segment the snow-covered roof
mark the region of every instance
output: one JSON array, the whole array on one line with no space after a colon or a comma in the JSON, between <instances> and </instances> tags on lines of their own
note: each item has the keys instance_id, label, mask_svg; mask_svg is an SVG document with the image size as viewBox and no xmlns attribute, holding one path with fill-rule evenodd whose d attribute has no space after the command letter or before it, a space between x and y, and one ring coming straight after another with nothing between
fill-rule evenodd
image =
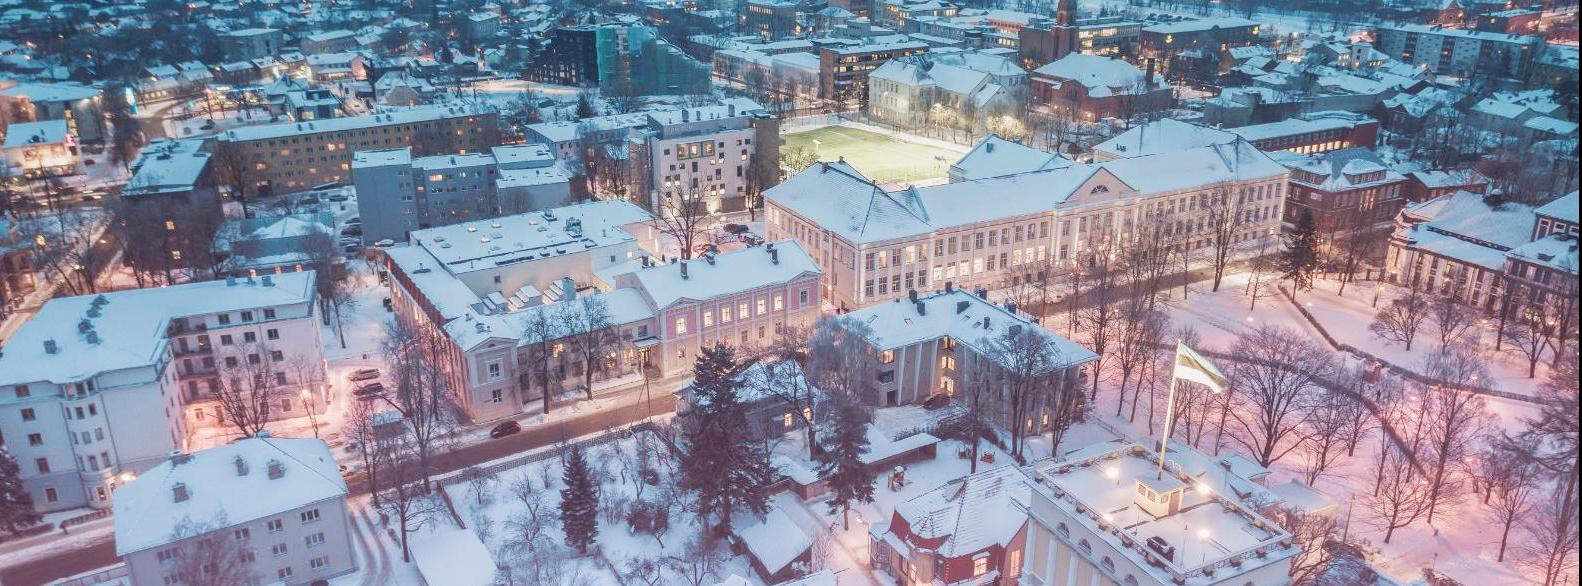
<instances>
[{"instance_id":1,"label":"snow-covered roof","mask_svg":"<svg viewBox=\"0 0 1582 586\"><path fill-rule=\"evenodd\" d=\"M640 268L632 274L657 308L662 310L684 300L700 301L774 285L785 284L805 275L818 275L821 271L810 255L794 239L765 244L761 247L752 247L713 256L713 262L700 259ZM681 267L682 262L687 267L684 277Z\"/></svg>"},{"instance_id":2,"label":"snow-covered roof","mask_svg":"<svg viewBox=\"0 0 1582 586\"><path fill-rule=\"evenodd\" d=\"M1280 545L1290 535L1255 511L1252 505L1268 501L1267 491L1186 445L1172 443L1162 478L1156 480L1157 453L1144 446L1117 441L1100 443L1077 451L1060 461L1047 460L1034 465L1042 481L1032 486L1064 513L1063 517L1084 525L1111 549L1121 552L1137 567L1156 576L1158 582L1168 583L1178 576L1186 576L1186 585L1229 582L1225 572L1250 572L1293 556L1300 548ZM1158 517L1139 506L1136 482L1152 488L1182 491L1177 511ZM1176 550L1172 561L1147 550L1146 541L1157 537ZM1220 568L1208 576L1196 569L1208 566ZM1236 559L1240 566L1226 566L1225 561ZM1130 539L1123 543L1121 533Z\"/></svg>"},{"instance_id":3,"label":"snow-covered roof","mask_svg":"<svg viewBox=\"0 0 1582 586\"><path fill-rule=\"evenodd\" d=\"M1144 194L1171 192L1228 181L1265 179L1284 175L1288 173L1286 168L1246 141L1237 141L1227 144L1218 144L1172 152L1102 162L1101 167L1109 171L1126 184Z\"/></svg>"},{"instance_id":4,"label":"snow-covered roof","mask_svg":"<svg viewBox=\"0 0 1582 586\"><path fill-rule=\"evenodd\" d=\"M1337 503L1326 495L1295 479L1286 483L1270 487L1269 491L1279 498L1283 505L1304 514L1333 514L1338 507Z\"/></svg>"},{"instance_id":5,"label":"snow-covered roof","mask_svg":"<svg viewBox=\"0 0 1582 586\"><path fill-rule=\"evenodd\" d=\"M1347 112L1316 112L1299 117L1268 123L1245 126L1228 130L1232 133L1250 141L1259 141L1333 130L1354 128L1360 124L1375 122L1371 117Z\"/></svg>"},{"instance_id":6,"label":"snow-covered roof","mask_svg":"<svg viewBox=\"0 0 1582 586\"><path fill-rule=\"evenodd\" d=\"M1132 93L1141 87L1144 72L1131 64L1119 59L1082 53L1070 53L1060 59L1038 68L1034 73L1059 79L1077 82L1088 88L1089 95L1095 97ZM1168 87L1161 76L1156 76L1149 90Z\"/></svg>"},{"instance_id":7,"label":"snow-covered roof","mask_svg":"<svg viewBox=\"0 0 1582 586\"><path fill-rule=\"evenodd\" d=\"M632 237L623 227L652 220L651 214L624 200L599 200L580 203L551 209L484 220L478 220L415 231L408 237L415 246L424 249L452 273L491 269L505 264L578 252L633 241Z\"/></svg>"},{"instance_id":8,"label":"snow-covered roof","mask_svg":"<svg viewBox=\"0 0 1582 586\"><path fill-rule=\"evenodd\" d=\"M1235 133L1169 118L1162 118L1132 128L1094 147L1094 151L1116 158L1134 157L1157 154L1232 142L1237 138Z\"/></svg>"},{"instance_id":9,"label":"snow-covered roof","mask_svg":"<svg viewBox=\"0 0 1582 586\"><path fill-rule=\"evenodd\" d=\"M171 318L306 303L314 299L314 272L303 271L270 276L269 286L260 279L202 281L169 286L51 299L6 342L0 358L0 385L33 383L43 381L59 383L78 382L100 373L155 365L166 348L166 327ZM54 345L56 352L47 352L46 343Z\"/></svg>"},{"instance_id":10,"label":"snow-covered roof","mask_svg":"<svg viewBox=\"0 0 1582 586\"><path fill-rule=\"evenodd\" d=\"M1579 210L1579 193L1576 189L1572 192L1543 205L1534 210L1536 214L1571 223L1578 223Z\"/></svg>"},{"instance_id":11,"label":"snow-covered roof","mask_svg":"<svg viewBox=\"0 0 1582 586\"><path fill-rule=\"evenodd\" d=\"M1389 25L1379 27L1381 31L1397 31L1416 34L1454 37L1484 41L1520 44L1535 44L1541 40L1537 37L1514 35L1503 33L1483 31L1472 29L1438 26L1440 25L1410 24Z\"/></svg>"},{"instance_id":12,"label":"snow-covered roof","mask_svg":"<svg viewBox=\"0 0 1582 586\"><path fill-rule=\"evenodd\" d=\"M492 555L474 531L461 528L438 528L431 531L418 531L411 539L411 552L418 570L427 584L444 584L448 586L492 586L495 582L497 567Z\"/></svg>"},{"instance_id":13,"label":"snow-covered roof","mask_svg":"<svg viewBox=\"0 0 1582 586\"><path fill-rule=\"evenodd\" d=\"M1313 154L1281 153L1276 157L1289 167L1311 175L1295 174L1291 180L1331 192L1344 191L1389 184L1404 181L1405 176L1385 165L1382 159L1370 149L1358 147Z\"/></svg>"},{"instance_id":14,"label":"snow-covered roof","mask_svg":"<svg viewBox=\"0 0 1582 586\"><path fill-rule=\"evenodd\" d=\"M892 350L948 336L991 359L1001 359L993 350L991 341L1004 336L1009 329L1016 328L1044 337L1053 352L1057 367L1071 367L1097 359L1097 355L1081 345L969 292L957 289L919 297L915 304L906 299L878 304L848 313L846 318L867 324L873 332L868 342L880 350ZM918 305L922 306L923 312L919 314Z\"/></svg>"},{"instance_id":15,"label":"snow-covered roof","mask_svg":"<svg viewBox=\"0 0 1582 586\"><path fill-rule=\"evenodd\" d=\"M137 161L132 164L133 176L122 191L123 198L172 192L188 191L196 187L199 180L211 161L211 153L203 151L203 139L157 140L144 148Z\"/></svg>"},{"instance_id":16,"label":"snow-covered roof","mask_svg":"<svg viewBox=\"0 0 1582 586\"><path fill-rule=\"evenodd\" d=\"M1407 241L1413 247L1496 271L1503 270L1506 252L1527 243L1535 218L1533 207L1515 203L1505 203L1497 207L1490 206L1483 195L1461 191L1407 206L1401 213L1422 220L1398 230L1395 237Z\"/></svg>"},{"instance_id":17,"label":"snow-covered roof","mask_svg":"<svg viewBox=\"0 0 1582 586\"><path fill-rule=\"evenodd\" d=\"M97 88L77 84L67 83L23 82L4 89L0 89L0 96L25 98L33 102L46 102L73 101L92 98L99 96L100 92Z\"/></svg>"},{"instance_id":18,"label":"snow-covered roof","mask_svg":"<svg viewBox=\"0 0 1582 586\"><path fill-rule=\"evenodd\" d=\"M311 121L281 123L241 127L223 132L218 137L225 142L236 142L287 137L311 134L384 127L444 119L479 115L483 112L455 104L416 105L404 108L387 108L368 115L320 119Z\"/></svg>"},{"instance_id":19,"label":"snow-covered roof","mask_svg":"<svg viewBox=\"0 0 1582 586\"><path fill-rule=\"evenodd\" d=\"M1030 479L1016 466L1008 465L959 478L897 505L894 513L906 520L912 536L929 541L944 539L934 549L941 557L950 558L971 555L995 545L1004 546L1028 523L1027 508L1031 494Z\"/></svg>"},{"instance_id":20,"label":"snow-covered roof","mask_svg":"<svg viewBox=\"0 0 1582 586\"><path fill-rule=\"evenodd\" d=\"M61 143L65 141L69 134L69 128L66 120L58 119L11 124L6 130L6 136L2 148L10 149L36 145Z\"/></svg>"},{"instance_id":21,"label":"snow-covered roof","mask_svg":"<svg viewBox=\"0 0 1582 586\"><path fill-rule=\"evenodd\" d=\"M1259 26L1258 22L1242 18L1226 17L1183 20L1146 26L1142 30L1149 33L1166 34L1179 34L1192 33L1217 29L1224 29Z\"/></svg>"},{"instance_id":22,"label":"snow-covered roof","mask_svg":"<svg viewBox=\"0 0 1582 586\"><path fill-rule=\"evenodd\" d=\"M329 447L320 439L253 437L161 463L115 491L114 506L116 551L121 556L175 542L172 529L185 520L210 525L213 531L280 514L334 498L343 498L348 492ZM271 479L270 467L278 465L282 473ZM185 490L185 500L177 501L178 486Z\"/></svg>"},{"instance_id":23,"label":"snow-covered roof","mask_svg":"<svg viewBox=\"0 0 1582 586\"><path fill-rule=\"evenodd\" d=\"M973 180L1041 170L1056 169L1071 166L1074 162L1057 154L1044 151L990 134L978 143L973 149L951 166L952 179Z\"/></svg>"},{"instance_id":24,"label":"snow-covered roof","mask_svg":"<svg viewBox=\"0 0 1582 586\"><path fill-rule=\"evenodd\" d=\"M750 514L739 514L732 517L732 531L742 542L751 555L760 562L769 573L774 574L779 572L808 550L812 544L812 538L777 505L773 504L761 520Z\"/></svg>"}]
</instances>

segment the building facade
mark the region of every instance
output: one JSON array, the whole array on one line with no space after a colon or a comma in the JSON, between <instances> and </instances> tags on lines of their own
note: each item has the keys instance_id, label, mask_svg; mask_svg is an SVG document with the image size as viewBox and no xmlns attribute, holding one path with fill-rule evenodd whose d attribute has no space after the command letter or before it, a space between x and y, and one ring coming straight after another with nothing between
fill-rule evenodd
<instances>
[{"instance_id":1,"label":"building facade","mask_svg":"<svg viewBox=\"0 0 1582 586\"><path fill-rule=\"evenodd\" d=\"M546 144L528 144L496 147L476 153L412 157L412 147L364 151L354 153L351 168L352 183L357 189L359 217L363 220L362 241L366 244L387 240L402 241L414 230L562 206L571 203L571 173L558 161Z\"/></svg>"},{"instance_id":2,"label":"building facade","mask_svg":"<svg viewBox=\"0 0 1582 586\"><path fill-rule=\"evenodd\" d=\"M1445 27L1437 25L1406 24L1378 27L1376 47L1387 55L1413 65L1422 65L1439 74L1462 77L1485 75L1503 78L1526 79L1531 70L1531 63L1543 46L1537 37Z\"/></svg>"},{"instance_id":3,"label":"building facade","mask_svg":"<svg viewBox=\"0 0 1582 586\"><path fill-rule=\"evenodd\" d=\"M250 575L252 583L313 584L355 572L358 568L351 532L346 487L329 446L320 440L272 438L267 434L191 454L178 453L117 490L114 519L117 554L125 560L132 584L179 584L181 573L216 561L203 558L212 548L208 540L235 541L236 557L219 562L240 565L224 570L226 576Z\"/></svg>"},{"instance_id":4,"label":"building facade","mask_svg":"<svg viewBox=\"0 0 1582 586\"><path fill-rule=\"evenodd\" d=\"M368 115L246 127L226 131L218 136L217 154L226 174L241 178L233 188L246 189L250 194L291 193L325 184L350 181L353 154L358 151L410 147L416 155L481 152L499 144L496 112L451 105L431 105L386 110Z\"/></svg>"},{"instance_id":5,"label":"building facade","mask_svg":"<svg viewBox=\"0 0 1582 586\"><path fill-rule=\"evenodd\" d=\"M306 415L300 390L308 390L316 399L312 406L321 410L326 403L322 349L315 310L314 272L301 272L254 280L219 280L51 300L9 340L0 359L0 441L20 463L22 481L40 511L110 507L110 492L130 477L157 465L172 451L188 447L188 431L200 425L222 425L213 408L213 389L223 378L260 376L287 401L272 405L271 417Z\"/></svg>"},{"instance_id":6,"label":"building facade","mask_svg":"<svg viewBox=\"0 0 1582 586\"><path fill-rule=\"evenodd\" d=\"M1282 156L1281 160L1292 170L1283 220L1287 226L1294 225L1303 214L1309 214L1321 231L1333 234L1338 231L1370 230L1387 226L1406 202L1406 177L1390 168L1371 149L1351 148L1314 155Z\"/></svg>"}]
</instances>

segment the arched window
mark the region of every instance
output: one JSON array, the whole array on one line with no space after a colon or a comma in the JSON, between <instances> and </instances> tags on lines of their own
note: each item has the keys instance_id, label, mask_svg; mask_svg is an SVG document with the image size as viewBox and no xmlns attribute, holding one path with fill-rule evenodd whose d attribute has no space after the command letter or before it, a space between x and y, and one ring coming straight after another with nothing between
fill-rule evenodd
<instances>
[{"instance_id":1,"label":"arched window","mask_svg":"<svg viewBox=\"0 0 1582 586\"><path fill-rule=\"evenodd\" d=\"M1097 194L1101 194L1108 193L1109 191L1108 187L1104 185L1095 185L1090 191L1090 195Z\"/></svg>"}]
</instances>

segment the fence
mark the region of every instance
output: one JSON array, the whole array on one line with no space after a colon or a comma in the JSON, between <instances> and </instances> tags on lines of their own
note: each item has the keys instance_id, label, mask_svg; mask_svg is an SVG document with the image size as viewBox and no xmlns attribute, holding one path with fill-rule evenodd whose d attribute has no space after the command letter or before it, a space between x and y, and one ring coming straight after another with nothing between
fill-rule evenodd
<instances>
[{"instance_id":1,"label":"fence","mask_svg":"<svg viewBox=\"0 0 1582 586\"><path fill-rule=\"evenodd\" d=\"M129 578L129 567L124 563L120 563L113 566L69 577L50 583L50 586L90 586L119 580L125 578Z\"/></svg>"},{"instance_id":2,"label":"fence","mask_svg":"<svg viewBox=\"0 0 1582 586\"><path fill-rule=\"evenodd\" d=\"M1335 339L1304 306L1296 302L1291 293L1281 284L1279 291L1311 326L1318 331L1327 344L1336 350L1349 353L1360 359L1381 364L1390 372L1419 384L1451 389L1471 393L1542 405L1544 401L1531 397L1458 382L1446 381L1423 375L1403 366L1397 365L1383 358Z\"/></svg>"}]
</instances>

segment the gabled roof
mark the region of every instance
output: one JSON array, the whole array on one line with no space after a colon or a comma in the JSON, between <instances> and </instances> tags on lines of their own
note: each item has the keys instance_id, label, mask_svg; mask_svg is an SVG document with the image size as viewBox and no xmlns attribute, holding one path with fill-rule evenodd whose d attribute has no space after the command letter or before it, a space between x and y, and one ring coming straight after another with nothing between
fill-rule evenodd
<instances>
[{"instance_id":1,"label":"gabled roof","mask_svg":"<svg viewBox=\"0 0 1582 586\"><path fill-rule=\"evenodd\" d=\"M1021 173L1069 167L1076 163L1059 155L1034 148L990 134L978 143L973 149L951 166L953 179L972 180Z\"/></svg>"},{"instance_id":2,"label":"gabled roof","mask_svg":"<svg viewBox=\"0 0 1582 586\"><path fill-rule=\"evenodd\" d=\"M995 545L1006 545L1026 525L1028 518L1026 510L1031 494L1028 477L1015 466L1008 465L960 478L897 505L894 513L906 520L911 534L923 540L945 539L935 550L940 556L948 558L971 555Z\"/></svg>"},{"instance_id":3,"label":"gabled roof","mask_svg":"<svg viewBox=\"0 0 1582 586\"><path fill-rule=\"evenodd\" d=\"M821 271L810 255L795 240L785 240L756 247L715 255L712 262L701 259L685 260L686 270L684 277L680 263L663 264L639 269L632 274L657 308L662 310L684 300L702 301L729 294L790 282L803 275L818 275ZM785 299L788 305L795 300ZM772 244L774 256L769 252Z\"/></svg>"}]
</instances>

